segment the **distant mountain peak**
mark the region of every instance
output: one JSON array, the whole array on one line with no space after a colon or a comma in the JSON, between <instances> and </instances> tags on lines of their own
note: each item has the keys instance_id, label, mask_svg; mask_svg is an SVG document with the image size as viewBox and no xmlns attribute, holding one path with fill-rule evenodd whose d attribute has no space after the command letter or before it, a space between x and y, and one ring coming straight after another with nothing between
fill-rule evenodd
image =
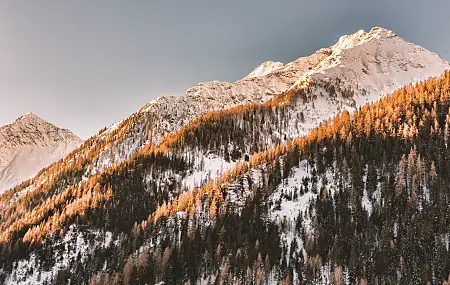
<instances>
[{"instance_id":1,"label":"distant mountain peak","mask_svg":"<svg viewBox=\"0 0 450 285\"><path fill-rule=\"evenodd\" d=\"M18 119L22 119L35 120L44 121L42 122L50 123L40 117L34 113L33 112L29 112L27 113L26 113L19 117Z\"/></svg>"},{"instance_id":2,"label":"distant mountain peak","mask_svg":"<svg viewBox=\"0 0 450 285\"><path fill-rule=\"evenodd\" d=\"M12 121L8 124L6 126L10 125L15 124L22 120L34 120L38 119L43 120L41 119L33 113L32 112L28 112L18 117ZM3 127L5 127L4 125Z\"/></svg>"},{"instance_id":3,"label":"distant mountain peak","mask_svg":"<svg viewBox=\"0 0 450 285\"><path fill-rule=\"evenodd\" d=\"M26 132L30 131L30 130L45 126L47 126L54 129L59 129L67 131L69 131L61 128L57 127L46 120L43 119L32 112L28 112L18 117L12 121L10 123L3 126L0 126L0 137L1 135L1 130L8 129L12 130L15 129L17 133L20 130Z\"/></svg>"},{"instance_id":4,"label":"distant mountain peak","mask_svg":"<svg viewBox=\"0 0 450 285\"><path fill-rule=\"evenodd\" d=\"M24 114L20 117L30 117L37 116L32 112L28 112Z\"/></svg>"},{"instance_id":5,"label":"distant mountain peak","mask_svg":"<svg viewBox=\"0 0 450 285\"><path fill-rule=\"evenodd\" d=\"M60 128L42 119L33 113L29 112L19 117L7 125L0 127L0 193L5 191L24 180L35 175L40 169L65 156L82 143L81 139L68 130Z\"/></svg>"}]
</instances>

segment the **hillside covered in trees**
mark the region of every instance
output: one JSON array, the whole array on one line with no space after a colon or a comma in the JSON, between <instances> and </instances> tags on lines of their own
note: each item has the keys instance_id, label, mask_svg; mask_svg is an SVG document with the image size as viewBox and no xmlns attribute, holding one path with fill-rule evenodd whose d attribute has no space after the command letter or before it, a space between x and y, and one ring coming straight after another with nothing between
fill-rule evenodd
<instances>
[{"instance_id":1,"label":"hillside covered in trees","mask_svg":"<svg viewBox=\"0 0 450 285\"><path fill-rule=\"evenodd\" d=\"M69 170L42 189L29 194L10 204L3 202L0 214L0 282L13 283L31 275L40 280L53 280L54 284L129 284L153 284L163 281L167 284L200 283L209 284L264 284L278 282L301 284L438 284L448 282L450 270L449 254L449 154L448 147L450 115L450 73L446 71L441 77L403 88L375 103L363 106L353 113L345 111L325 122L305 136L292 139L287 131L292 111L312 98L308 89L294 89L262 104L250 104L223 111L207 113L168 137L160 145L149 145L125 162L94 175L82 183L56 191L58 181L79 177L76 168ZM195 159L212 155L232 165L222 176L206 177L202 187L190 189L183 182L193 168L201 168L204 162ZM294 116L301 123L301 112Z\"/></svg>"}]
</instances>

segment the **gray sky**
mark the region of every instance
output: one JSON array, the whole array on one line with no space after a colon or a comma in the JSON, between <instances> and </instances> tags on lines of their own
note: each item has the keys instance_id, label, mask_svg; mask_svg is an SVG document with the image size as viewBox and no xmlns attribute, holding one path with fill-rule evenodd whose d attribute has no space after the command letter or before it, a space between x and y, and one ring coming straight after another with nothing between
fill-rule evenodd
<instances>
[{"instance_id":1,"label":"gray sky","mask_svg":"<svg viewBox=\"0 0 450 285\"><path fill-rule=\"evenodd\" d=\"M95 1L89 0L67 1L1 0L0 5L0 126L29 111L57 125L68 128L83 138L93 135L100 129L135 112L147 102L162 95L181 95L188 88L200 82L214 80L234 81L243 77L262 62L269 60L287 62L312 53L319 48L333 45L341 35L353 33L360 29L370 30L374 25L391 29L404 38L437 53L446 60L450 60L450 25L448 21L449 0L423 1L410 0L400 1L322 0L298 1L265 0L181 1Z\"/></svg>"}]
</instances>

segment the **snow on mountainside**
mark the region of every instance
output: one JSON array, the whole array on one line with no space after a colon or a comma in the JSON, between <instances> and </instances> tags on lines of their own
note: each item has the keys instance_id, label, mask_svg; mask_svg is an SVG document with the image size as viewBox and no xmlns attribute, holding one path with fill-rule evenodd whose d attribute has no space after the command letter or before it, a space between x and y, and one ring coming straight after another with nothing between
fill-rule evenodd
<instances>
[{"instance_id":1,"label":"snow on mountainside","mask_svg":"<svg viewBox=\"0 0 450 285\"><path fill-rule=\"evenodd\" d=\"M263 102L289 89L308 89L308 98L304 99L300 97L283 116L288 126L259 134L268 147L280 142L280 138L288 139L303 135L323 121L344 109L351 110L367 102L376 100L387 93L411 82L423 80L431 76L437 76L450 66L438 56L420 47L405 41L391 31L380 28L375 28L368 32L360 31L352 35L342 37L337 43L329 48L321 49L311 56L302 58L287 64L267 62L258 67L247 76L236 82L212 82L202 83L188 90L184 96L161 97L144 106L139 112L101 132L82 148L79 155L74 155L73 161L97 147L101 150L97 153L92 151L93 162L82 167L83 178L69 183L82 183L90 176L128 158L148 143L157 143L169 133L178 129L197 117L205 113L248 103ZM270 198L277 206L270 209L274 221L282 220L286 217L295 217L301 212L305 212L315 195L309 194L295 201L286 198L287 191L292 193L301 180L310 176L306 162L302 162L292 173L292 177L286 179ZM187 176L181 177L183 189L201 185L230 168L233 164L213 154L200 154L184 150L183 154L195 156ZM64 248L71 249L59 252L54 256L68 256L68 262L57 263L52 267L56 272L67 267L70 262L76 262L77 253L84 257L90 255L96 246L86 246L81 237L79 242L64 242ZM33 277L27 276L32 264L36 264L33 256L19 262L14 273L8 277L7 284L17 284L16 276L23 278L25 284ZM230 197L232 202L246 201L239 195L247 195L246 191L239 192L230 187ZM168 171L155 178L164 183L176 175L174 171ZM281 241L287 244L295 237L284 233ZM143 181L144 186L155 180L151 172ZM37 178L36 183L46 180L46 175ZM33 279L32 284L43 284L44 280L37 281ZM325 183L323 179L318 181L319 186ZM73 237L83 236L76 234L68 234ZM309 223L311 219L305 218L305 224ZM326 181L333 181L328 175ZM18 192L14 200L23 192ZM37 188L34 183L30 188ZM53 276L50 270L48 276Z\"/></svg>"},{"instance_id":2,"label":"snow on mountainside","mask_svg":"<svg viewBox=\"0 0 450 285\"><path fill-rule=\"evenodd\" d=\"M148 103L137 113L132 116L133 124L116 123L100 135L99 139L105 139L112 144L101 153L92 173L101 171L115 163L119 163L128 158L148 143L156 144L169 133L177 130L200 115L212 111L230 108L238 105L263 102L291 88L302 88L314 81L316 98L310 100L290 115L297 116L299 112L303 112L304 120L301 124L292 125L292 136L303 135L322 121L334 115L342 109L352 109L374 100L409 83L427 79L428 77L437 76L450 66L437 55L419 46L407 42L399 37L392 31L381 28L374 28L369 32L359 31L354 34L341 37L334 46L320 49L312 55L300 58L290 63L265 62L255 69L247 76L236 82L221 82L217 81L202 83L187 90L185 95L161 97ZM120 141L115 136L118 132L121 136ZM333 96L332 91L340 96Z\"/></svg>"},{"instance_id":3,"label":"snow on mountainside","mask_svg":"<svg viewBox=\"0 0 450 285\"><path fill-rule=\"evenodd\" d=\"M263 76L273 72L274 71L283 67L284 67L284 64L280 62L276 62L268 61L263 63L259 66L260 67L255 68L250 74L243 78L244 79L250 79L256 77Z\"/></svg>"},{"instance_id":4,"label":"snow on mountainside","mask_svg":"<svg viewBox=\"0 0 450 285\"><path fill-rule=\"evenodd\" d=\"M131 127L124 122L113 124L97 138L111 142L112 146L107 148L101 153L93 173L100 171L115 163L119 163L130 157L146 144L151 143L156 144L169 133L177 130L199 116L211 111L221 110L244 104L263 102L289 89L299 78L329 55L325 49L321 49L312 55L300 58L286 65L272 64L278 67L257 68L248 76L234 83L217 81L201 83L187 90L184 96L171 96L161 97L148 103L135 114L128 118L134 122ZM114 137L117 133L122 135L121 141Z\"/></svg>"},{"instance_id":5,"label":"snow on mountainside","mask_svg":"<svg viewBox=\"0 0 450 285\"><path fill-rule=\"evenodd\" d=\"M391 92L409 83L421 81L431 77L437 76L450 67L449 63L440 58L437 54L431 52L421 47L406 41L401 38L392 31L375 26L369 33L361 30L354 34L341 37L337 43L329 49L330 55L315 67L300 78L294 86L298 87L313 82L337 84L342 88L353 91L354 99L359 106L376 99L383 95Z\"/></svg>"},{"instance_id":6,"label":"snow on mountainside","mask_svg":"<svg viewBox=\"0 0 450 285\"><path fill-rule=\"evenodd\" d=\"M161 97L149 103L140 110L141 113L148 113L158 120L156 124L157 134L154 140L158 141L168 133L174 131L195 118L207 112L215 110L230 108L234 106L251 103L258 103L266 101L276 95L280 94L290 88L299 78L326 58L328 54L325 50L321 49L312 55L300 58L295 61L285 65L278 63L264 63L246 77L234 83L217 81L202 83L187 90L184 96Z\"/></svg>"},{"instance_id":7,"label":"snow on mountainside","mask_svg":"<svg viewBox=\"0 0 450 285\"><path fill-rule=\"evenodd\" d=\"M290 89L298 89L307 88L310 95L306 103L299 98L296 109L285 115L289 123L288 129L286 134L287 138L294 138L306 134L321 122L335 115L342 110L352 111L367 103L376 101L383 96L396 90L407 84L422 81L430 77L437 77L450 67L449 63L440 58L437 54L431 52L421 47L405 41L390 30L377 27L368 32L361 30L354 34L341 37L337 43L323 52L330 54L313 68L300 77ZM300 121L295 118L301 115L304 119Z\"/></svg>"},{"instance_id":8,"label":"snow on mountainside","mask_svg":"<svg viewBox=\"0 0 450 285\"><path fill-rule=\"evenodd\" d=\"M0 128L0 193L37 174L38 171L65 156L82 143L82 140L66 129L61 129L43 120L31 113L29 113Z\"/></svg>"},{"instance_id":9,"label":"snow on mountainside","mask_svg":"<svg viewBox=\"0 0 450 285\"><path fill-rule=\"evenodd\" d=\"M340 89L355 100L356 105L360 106L368 102L372 101L409 83L424 80L430 77L437 76L450 67L449 63L443 60L436 54L416 45L407 42L398 36L392 31L376 27L369 32L359 31L355 34L341 37L337 43L329 48L321 49L311 56L301 58L285 65L273 62L265 62L246 77L234 83L222 82L212 82L202 83L188 90L183 97L163 97L151 102L140 111L149 112L158 120L156 142L166 134L175 130L194 118L209 111L228 108L240 104L261 102L292 87L298 88L313 81L319 86L324 84L333 85L333 90ZM326 117L314 118L314 126L324 119L333 115L324 110L320 110ZM319 90L325 95L330 90ZM322 93L316 92L318 96Z\"/></svg>"},{"instance_id":10,"label":"snow on mountainside","mask_svg":"<svg viewBox=\"0 0 450 285\"><path fill-rule=\"evenodd\" d=\"M99 134L76 155L80 156L87 155L95 158L85 174L86 178L124 160L128 159L145 145L150 143L157 144L168 134L180 128L199 116L211 111L225 109L239 105L263 102L291 88L308 88L314 96L306 102L299 102L296 108L286 115L290 122L286 139L305 134L324 120L344 109L351 110L367 102L372 101L408 83L423 80L440 74L450 66L437 55L419 46L409 43L397 36L394 32L380 28L374 28L369 32L359 31L355 34L341 37L336 44L328 48L322 48L312 55L300 58L290 63L285 64L270 62L264 63L244 78L234 83L213 81L199 84L187 90L185 95L162 97L150 102L130 117L115 124ZM94 154L88 154L92 149L96 149ZM104 145L97 152L99 145Z\"/></svg>"}]
</instances>

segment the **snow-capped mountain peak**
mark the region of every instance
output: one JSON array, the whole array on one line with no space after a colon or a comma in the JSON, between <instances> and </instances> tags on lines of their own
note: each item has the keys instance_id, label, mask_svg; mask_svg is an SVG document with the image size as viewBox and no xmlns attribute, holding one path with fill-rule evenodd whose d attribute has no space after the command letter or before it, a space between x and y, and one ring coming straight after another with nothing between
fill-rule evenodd
<instances>
[{"instance_id":1,"label":"snow-capped mountain peak","mask_svg":"<svg viewBox=\"0 0 450 285\"><path fill-rule=\"evenodd\" d=\"M131 224L142 221L128 212L128 208L137 209L143 213L149 213L149 200L167 203L178 194L212 180L231 168L236 160L242 159L255 150L262 151L279 143L305 134L321 122L344 110L353 110L367 102L377 100L388 93L409 83L437 76L450 67L448 63L424 48L407 42L391 31L381 28L374 28L368 32L361 30L351 35L341 37L337 43L306 57L302 57L290 63L265 62L242 79L235 82L224 82L216 81L201 83L187 90L184 96L159 97L146 105L136 114L101 131L67 160L34 178L32 187L15 188L14 197L5 199L3 212L28 205L28 196L21 198L24 192L40 203L51 199L47 182L68 165L77 163L77 170L74 179L68 179L65 173L58 178L57 188L51 192L62 197L71 191L70 185L84 190L83 198L75 201L60 200L72 204L66 213L74 214L81 204L99 205L92 189L100 177L118 181L114 199L111 205L112 212L96 212L96 214L114 213L114 218L107 218L122 224L122 212ZM262 103L290 89L299 88L297 96L279 96L289 98L288 104L273 107L255 106L253 114L235 115L222 129L230 133L229 137L217 132L208 124L198 133L214 144L200 143L196 136L189 144L172 149L167 146L167 159L178 158L187 163L183 166L175 160L162 161L163 167L159 168L153 153L148 158L137 156L136 163L124 163L120 167L104 170L131 157L150 144L156 145L168 135L205 113L250 103ZM28 150L37 146L51 144L59 137L54 134L59 132L70 135L30 113L0 129L0 168L0 186L12 183L8 175L18 170L23 171L30 159L42 153L41 148L33 152ZM103 251L103 245L92 243L76 233L73 224L64 238L51 246L57 247L66 251L54 250L54 266L48 271L39 265L43 263L33 254L17 262L7 275L6 284L16 284L22 279L24 284L40 284L49 283L62 271L73 275L70 265L79 263L78 256L82 256L87 267L92 265L91 256ZM325 172L324 177L310 184L312 179L309 161L301 161L293 176L288 176L286 182L277 187L273 200L274 206L268 214L278 221L287 217L296 218L317 195L317 190L334 177ZM245 201L246 186L239 192L232 183L224 188L231 202ZM300 184L306 183L312 186L305 186L306 193L295 202L286 189L303 191ZM255 169L248 177L254 176L255 183L267 184L268 178L262 179L262 169ZM161 248L158 238L148 240L148 245L158 250L158 256L167 249ZM207 217L202 212L205 206L192 207L201 224ZM40 230L39 221L33 222L28 236L37 235ZM53 209L48 212L57 227L60 211L53 215ZM286 164L281 160L283 167L277 170L277 179L285 175L284 168ZM17 220L21 222L32 215L25 211ZM110 175L116 170L125 174L123 181L118 175ZM9 148L1 148L11 141L17 142ZM1 166L4 160L2 152L9 161L6 166ZM119 249L125 244L118 240L115 244ZM243 178L242 185L249 185L248 180ZM93 228L93 236L101 232ZM142 200L146 208L139 208ZM98 220L108 219L104 217L98 215ZM17 224L11 224L12 233ZM83 164L76 162L81 156ZM305 218L311 220L311 212ZM179 199L179 205L186 202ZM258 147L250 147L254 142ZM104 269L110 265L106 261ZM213 140L217 133L218 140ZM235 149L237 154L232 156Z\"/></svg>"},{"instance_id":2,"label":"snow-capped mountain peak","mask_svg":"<svg viewBox=\"0 0 450 285\"><path fill-rule=\"evenodd\" d=\"M20 122L21 121L25 121L25 123L28 121L41 121L44 123L46 123L47 122L37 116L33 113L31 112L30 112L23 114L24 115L18 117L8 124L9 125L13 125Z\"/></svg>"},{"instance_id":3,"label":"snow-capped mountain peak","mask_svg":"<svg viewBox=\"0 0 450 285\"><path fill-rule=\"evenodd\" d=\"M306 82L315 82L321 84L332 84L343 89L349 90L354 95L357 105L361 105L367 102L372 101L409 83L425 80L429 77L437 76L450 67L449 63L440 58L437 54L431 52L417 45L407 42L392 31L380 27L376 27L367 32L360 30L354 34L341 37L337 43L330 47L330 55L301 77L293 87L299 87Z\"/></svg>"},{"instance_id":4,"label":"snow-capped mountain peak","mask_svg":"<svg viewBox=\"0 0 450 285\"><path fill-rule=\"evenodd\" d=\"M245 77L242 79L250 79L252 78L266 75L285 66L284 64L280 62L266 61L256 68L249 74Z\"/></svg>"},{"instance_id":5,"label":"snow-capped mountain peak","mask_svg":"<svg viewBox=\"0 0 450 285\"><path fill-rule=\"evenodd\" d=\"M343 108L356 107L377 99L384 95L409 83L426 79L432 76L437 76L450 67L448 63L432 52L404 40L388 29L376 27L367 32L360 30L353 34L341 37L335 44L327 48L321 48L312 55L303 57L286 64L268 61L263 63L242 79L235 82L214 81L201 83L188 89L183 96L164 96L150 102L140 109L133 117L134 124L113 124L100 138L115 134L110 130L120 129L115 133L124 134L123 140L115 144L117 149L122 149L122 155L109 146L99 159L98 171L128 158L143 146L149 143L157 144L168 134L178 129L204 113L250 103L261 103L292 88L301 88L305 82L314 82L318 90L313 90L317 103L301 107L305 120L301 127L296 127L303 134L323 120L333 115ZM330 96L325 88L332 85L335 90L344 95L346 103L341 102L343 97ZM107 140L112 142L117 139L110 136Z\"/></svg>"},{"instance_id":6,"label":"snow-capped mountain peak","mask_svg":"<svg viewBox=\"0 0 450 285\"><path fill-rule=\"evenodd\" d=\"M66 155L82 143L82 140L68 130L59 128L51 124L32 113L28 113L21 116L5 126L0 127L0 194L24 180L34 176L39 170Z\"/></svg>"}]
</instances>

